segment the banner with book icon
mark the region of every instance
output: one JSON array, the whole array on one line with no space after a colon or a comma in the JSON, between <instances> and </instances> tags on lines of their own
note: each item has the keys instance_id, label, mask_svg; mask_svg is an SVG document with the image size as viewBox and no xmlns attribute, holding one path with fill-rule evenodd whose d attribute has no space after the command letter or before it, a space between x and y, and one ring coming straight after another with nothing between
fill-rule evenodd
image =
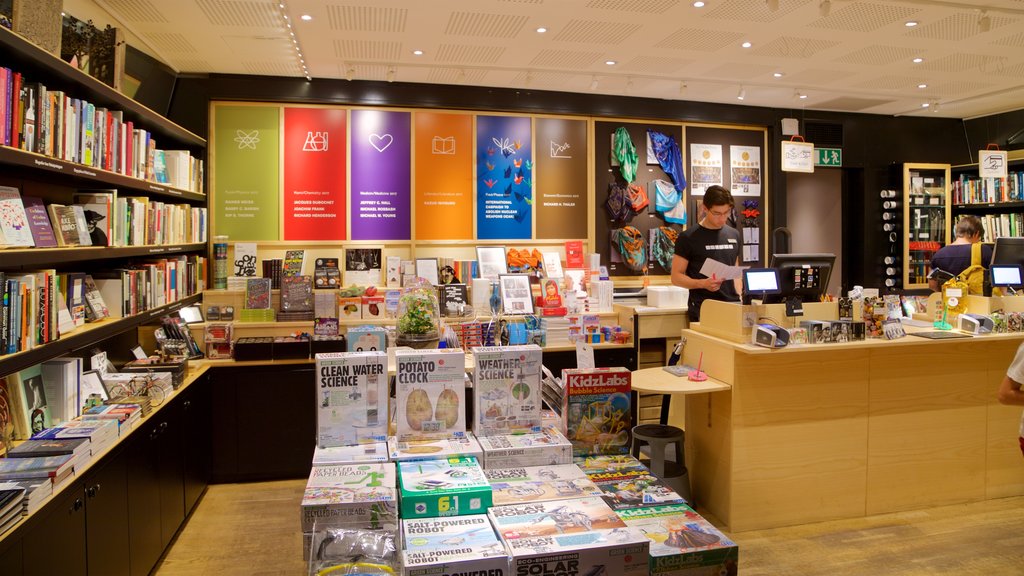
<instances>
[{"instance_id":1,"label":"banner with book icon","mask_svg":"<svg viewBox=\"0 0 1024 576\"><path fill-rule=\"evenodd\" d=\"M213 234L229 236L231 240L278 241L279 217L280 108L275 106L241 106L219 105L214 108L214 156L216 160L216 174L212 198Z\"/></svg>"},{"instance_id":2,"label":"banner with book icon","mask_svg":"<svg viewBox=\"0 0 1024 576\"><path fill-rule=\"evenodd\" d=\"M351 240L411 240L411 113L379 110L352 110L350 131L351 161Z\"/></svg>"},{"instance_id":3,"label":"banner with book icon","mask_svg":"<svg viewBox=\"0 0 1024 576\"><path fill-rule=\"evenodd\" d=\"M536 123L536 141L538 148L536 162L537 169L536 238L541 239L586 238L588 229L587 160L587 122L582 120L551 118L537 118Z\"/></svg>"},{"instance_id":4,"label":"banner with book icon","mask_svg":"<svg viewBox=\"0 0 1024 576\"><path fill-rule=\"evenodd\" d=\"M417 240L468 240L473 238L472 217L473 186L472 177L472 115L430 112L415 112L414 116L416 172L415 176L416 236Z\"/></svg>"},{"instance_id":5,"label":"banner with book icon","mask_svg":"<svg viewBox=\"0 0 1024 576\"><path fill-rule=\"evenodd\" d=\"M346 110L339 108L306 108L286 107L284 111L284 182L282 211L284 240L343 240L347 239L346 212Z\"/></svg>"},{"instance_id":6,"label":"banner with book icon","mask_svg":"<svg viewBox=\"0 0 1024 576\"><path fill-rule=\"evenodd\" d=\"M476 139L477 173L477 239L532 239L533 179L533 159L531 139L532 119L528 117L479 115L477 119Z\"/></svg>"}]
</instances>

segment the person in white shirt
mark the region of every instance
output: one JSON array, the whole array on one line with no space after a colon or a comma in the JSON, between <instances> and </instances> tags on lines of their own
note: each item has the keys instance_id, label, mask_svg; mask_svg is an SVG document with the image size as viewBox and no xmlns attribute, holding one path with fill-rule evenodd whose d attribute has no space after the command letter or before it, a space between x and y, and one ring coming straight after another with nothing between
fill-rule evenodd
<instances>
[{"instance_id":1,"label":"person in white shirt","mask_svg":"<svg viewBox=\"0 0 1024 576\"><path fill-rule=\"evenodd\" d=\"M1022 390L1022 383L1024 383L1024 343L1018 349L1014 358L999 388L998 397L1000 403L1007 405L1013 405L1024 406L1024 390ZM1024 454L1024 414L1022 414L1021 424L1019 432L1019 439L1022 452Z\"/></svg>"}]
</instances>

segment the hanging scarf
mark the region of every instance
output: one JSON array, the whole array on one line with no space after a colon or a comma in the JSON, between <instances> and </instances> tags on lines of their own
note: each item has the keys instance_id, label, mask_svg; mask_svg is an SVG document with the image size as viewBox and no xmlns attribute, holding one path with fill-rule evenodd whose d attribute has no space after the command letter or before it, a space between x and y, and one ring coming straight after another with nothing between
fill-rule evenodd
<instances>
[{"instance_id":1,"label":"hanging scarf","mask_svg":"<svg viewBox=\"0 0 1024 576\"><path fill-rule=\"evenodd\" d=\"M673 257L675 253L675 244L678 237L678 232L673 228L666 226L662 226L656 229L652 229L651 233L653 237L652 248L652 258L666 271L671 273Z\"/></svg>"},{"instance_id":2,"label":"hanging scarf","mask_svg":"<svg viewBox=\"0 0 1024 576\"><path fill-rule=\"evenodd\" d=\"M630 226L626 226L612 231L612 240L624 263L630 271L640 273L646 268L647 258L646 242L643 236L637 228Z\"/></svg>"},{"instance_id":3,"label":"hanging scarf","mask_svg":"<svg viewBox=\"0 0 1024 576\"><path fill-rule=\"evenodd\" d=\"M648 130L648 136L655 155L664 172L672 179L677 190L681 192L687 187L687 183L682 164L681 152L678 145L673 137L653 130Z\"/></svg>"},{"instance_id":4,"label":"hanging scarf","mask_svg":"<svg viewBox=\"0 0 1024 576\"><path fill-rule=\"evenodd\" d=\"M613 182L608 185L608 196L605 202L605 206L612 220L617 223L623 223L627 222L633 218L634 214L631 207L628 186Z\"/></svg>"},{"instance_id":5,"label":"hanging scarf","mask_svg":"<svg viewBox=\"0 0 1024 576\"><path fill-rule=\"evenodd\" d=\"M672 183L662 180L654 180L649 185L650 188L654 188L655 198L655 209L659 212L667 212L676 206L679 202L681 198L681 192L675 189Z\"/></svg>"},{"instance_id":6,"label":"hanging scarf","mask_svg":"<svg viewBox=\"0 0 1024 576\"><path fill-rule=\"evenodd\" d=\"M649 204L649 199L646 191L643 186L636 184L630 184L627 188L627 194L632 211L637 214L643 211Z\"/></svg>"},{"instance_id":7,"label":"hanging scarf","mask_svg":"<svg viewBox=\"0 0 1024 576\"><path fill-rule=\"evenodd\" d=\"M614 134L613 154L620 164L619 168L622 176L627 183L635 181L636 174L638 163L638 159L635 147L627 130L623 127L618 127Z\"/></svg>"}]
</instances>

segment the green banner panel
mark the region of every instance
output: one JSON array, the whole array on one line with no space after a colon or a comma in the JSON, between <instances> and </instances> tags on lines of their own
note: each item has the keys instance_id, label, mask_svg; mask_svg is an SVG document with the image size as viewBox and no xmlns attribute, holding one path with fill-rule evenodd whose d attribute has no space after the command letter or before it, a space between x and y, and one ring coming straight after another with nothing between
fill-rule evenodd
<instances>
[{"instance_id":1,"label":"green banner panel","mask_svg":"<svg viewBox=\"0 0 1024 576\"><path fill-rule=\"evenodd\" d=\"M230 241L279 241L280 204L279 198L280 130L279 108L259 106L227 106L219 105L214 108L214 153L211 164L214 186L211 202L213 215L213 235L228 235Z\"/></svg>"}]
</instances>

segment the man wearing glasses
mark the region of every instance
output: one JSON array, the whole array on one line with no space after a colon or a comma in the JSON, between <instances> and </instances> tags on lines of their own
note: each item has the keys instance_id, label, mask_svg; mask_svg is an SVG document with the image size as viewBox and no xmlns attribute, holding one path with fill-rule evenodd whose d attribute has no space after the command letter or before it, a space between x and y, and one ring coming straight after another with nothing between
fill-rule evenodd
<instances>
[{"instance_id":1,"label":"man wearing glasses","mask_svg":"<svg viewBox=\"0 0 1024 576\"><path fill-rule=\"evenodd\" d=\"M741 246L740 234L736 229L726 225L733 211L734 201L730 191L722 186L714 185L706 189L702 202L707 212L697 225L680 234L675 245L671 278L672 284L689 289L688 314L690 322L699 322L701 305L706 300L739 301L739 280L725 281L719 278L705 276L700 272L707 258L729 265L738 265Z\"/></svg>"}]
</instances>

